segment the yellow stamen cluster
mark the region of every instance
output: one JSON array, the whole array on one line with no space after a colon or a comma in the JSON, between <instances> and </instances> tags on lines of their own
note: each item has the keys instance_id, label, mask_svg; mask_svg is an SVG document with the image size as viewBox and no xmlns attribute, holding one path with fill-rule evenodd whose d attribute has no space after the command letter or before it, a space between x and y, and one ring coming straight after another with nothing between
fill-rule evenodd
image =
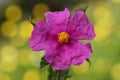
<instances>
[{"instance_id":1,"label":"yellow stamen cluster","mask_svg":"<svg viewBox=\"0 0 120 80\"><path fill-rule=\"evenodd\" d=\"M65 32L62 32L58 34L58 41L61 43L67 43L69 39L69 34Z\"/></svg>"}]
</instances>

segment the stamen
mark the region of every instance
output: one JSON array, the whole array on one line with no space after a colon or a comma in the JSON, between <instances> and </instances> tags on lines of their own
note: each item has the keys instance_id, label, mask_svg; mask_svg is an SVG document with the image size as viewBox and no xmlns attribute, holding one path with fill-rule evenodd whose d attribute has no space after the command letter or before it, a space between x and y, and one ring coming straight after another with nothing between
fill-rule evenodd
<instances>
[{"instance_id":1,"label":"stamen","mask_svg":"<svg viewBox=\"0 0 120 80\"><path fill-rule=\"evenodd\" d=\"M58 34L58 41L61 43L67 43L69 39L69 34L65 32L62 32Z\"/></svg>"}]
</instances>

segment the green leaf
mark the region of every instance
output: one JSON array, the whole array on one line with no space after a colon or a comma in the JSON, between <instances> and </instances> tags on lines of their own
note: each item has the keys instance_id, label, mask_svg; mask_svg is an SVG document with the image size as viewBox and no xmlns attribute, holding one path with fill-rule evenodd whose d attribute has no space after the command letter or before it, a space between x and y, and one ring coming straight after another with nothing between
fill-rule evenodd
<instances>
[{"instance_id":1,"label":"green leaf","mask_svg":"<svg viewBox=\"0 0 120 80\"><path fill-rule=\"evenodd\" d=\"M50 63L46 62L45 57L44 55L41 59L40 65L40 69L41 69L48 65Z\"/></svg>"},{"instance_id":2,"label":"green leaf","mask_svg":"<svg viewBox=\"0 0 120 80\"><path fill-rule=\"evenodd\" d=\"M48 79L46 80L55 80L57 76L57 72L59 71L53 69L50 65L49 67L48 72ZM62 70L60 74L60 80L66 80L72 76L70 75L69 74L69 69L65 70Z\"/></svg>"},{"instance_id":3,"label":"green leaf","mask_svg":"<svg viewBox=\"0 0 120 80\"><path fill-rule=\"evenodd\" d=\"M29 19L30 23L34 26L32 27L35 27L35 24L32 20L30 16Z\"/></svg>"},{"instance_id":4,"label":"green leaf","mask_svg":"<svg viewBox=\"0 0 120 80\"><path fill-rule=\"evenodd\" d=\"M86 7L85 7L79 10L85 12L86 12L86 11L88 7L87 5ZM78 9L77 11L79 11Z\"/></svg>"},{"instance_id":5,"label":"green leaf","mask_svg":"<svg viewBox=\"0 0 120 80\"><path fill-rule=\"evenodd\" d=\"M61 80L66 80L72 76L69 74L69 69L68 69L66 70L61 71Z\"/></svg>"},{"instance_id":6,"label":"green leaf","mask_svg":"<svg viewBox=\"0 0 120 80\"><path fill-rule=\"evenodd\" d=\"M89 63L89 67L91 67L91 61L88 59L85 60Z\"/></svg>"},{"instance_id":7,"label":"green leaf","mask_svg":"<svg viewBox=\"0 0 120 80\"><path fill-rule=\"evenodd\" d=\"M57 74L55 70L50 66L49 67L48 72L48 76L47 80L55 80Z\"/></svg>"}]
</instances>

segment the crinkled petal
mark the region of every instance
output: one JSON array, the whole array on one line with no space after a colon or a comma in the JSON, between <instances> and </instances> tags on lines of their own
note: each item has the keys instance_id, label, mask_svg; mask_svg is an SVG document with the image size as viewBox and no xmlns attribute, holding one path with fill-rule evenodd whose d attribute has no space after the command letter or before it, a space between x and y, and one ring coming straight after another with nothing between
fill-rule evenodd
<instances>
[{"instance_id":1,"label":"crinkled petal","mask_svg":"<svg viewBox=\"0 0 120 80\"><path fill-rule=\"evenodd\" d=\"M50 41L47 43L48 45L46 49L45 50L45 57L47 62L52 63L52 62L54 59L54 57L56 53L56 49L58 45L59 44L55 42L51 40L52 41Z\"/></svg>"},{"instance_id":2,"label":"crinkled petal","mask_svg":"<svg viewBox=\"0 0 120 80\"><path fill-rule=\"evenodd\" d=\"M60 23L66 24L68 20L70 13L68 9L66 7L64 11L53 12L49 12L45 13L47 23L50 24L54 25L57 24L62 24Z\"/></svg>"},{"instance_id":3,"label":"crinkled petal","mask_svg":"<svg viewBox=\"0 0 120 80\"><path fill-rule=\"evenodd\" d=\"M70 56L67 52L66 54L66 48L65 50L64 45L60 45L60 44L56 42L57 43L53 43L49 44L52 45L48 48L47 49L45 55L46 61L49 62L52 67L57 70L64 70L69 68L70 64Z\"/></svg>"},{"instance_id":4,"label":"crinkled petal","mask_svg":"<svg viewBox=\"0 0 120 80\"><path fill-rule=\"evenodd\" d=\"M75 50L77 51L73 52L71 59L71 64L78 65L82 64L86 59L89 59L90 55L91 57L92 51L90 43L83 44L79 43L76 43L75 48L76 46Z\"/></svg>"},{"instance_id":5,"label":"crinkled petal","mask_svg":"<svg viewBox=\"0 0 120 80\"><path fill-rule=\"evenodd\" d=\"M45 21L38 21L35 26L32 32L32 35L30 39L29 40L30 48L31 46L32 50L37 51L44 50L46 46L46 42L48 34L47 31L47 25Z\"/></svg>"},{"instance_id":6,"label":"crinkled petal","mask_svg":"<svg viewBox=\"0 0 120 80\"><path fill-rule=\"evenodd\" d=\"M90 56L92 52L91 51L91 47L89 43L85 44L84 45L79 43L80 42L73 42L69 44L59 45L56 43L57 44L52 44L50 48L49 46L49 49L46 50L46 54L45 55L47 62L49 62L53 68L55 68L57 70L64 70L69 68L71 64L77 65L81 65L79 64L83 63L84 60L89 59Z\"/></svg>"},{"instance_id":7,"label":"crinkled petal","mask_svg":"<svg viewBox=\"0 0 120 80\"><path fill-rule=\"evenodd\" d=\"M73 16L71 18L69 22L69 27L68 25L67 31L70 33L71 37L72 38L76 40L85 40L83 39L88 40L90 40L94 38L95 37L94 28L93 24L88 20L87 16L84 12L80 11L76 11L78 12L75 12Z\"/></svg>"},{"instance_id":8,"label":"crinkled petal","mask_svg":"<svg viewBox=\"0 0 120 80\"><path fill-rule=\"evenodd\" d=\"M68 10L66 7L64 11L53 12L49 12L45 13L46 19L48 25L51 30L51 34L55 34L61 32L61 31L65 31L68 23L68 21L70 14L69 10Z\"/></svg>"}]
</instances>

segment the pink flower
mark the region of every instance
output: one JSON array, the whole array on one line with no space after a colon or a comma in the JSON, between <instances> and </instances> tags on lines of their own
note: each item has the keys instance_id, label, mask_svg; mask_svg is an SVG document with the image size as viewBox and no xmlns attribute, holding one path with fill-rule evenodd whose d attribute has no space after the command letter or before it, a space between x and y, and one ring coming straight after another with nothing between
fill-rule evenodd
<instances>
[{"instance_id":1,"label":"pink flower","mask_svg":"<svg viewBox=\"0 0 120 80\"><path fill-rule=\"evenodd\" d=\"M92 52L91 45L92 44L88 43L83 44L78 41L79 40L92 40L95 36L93 24L88 20L87 16L84 12L80 11L76 11L73 16L70 17L70 13L68 9L66 7L64 11L53 12L49 12L45 13L46 19L46 21L41 20L37 22L32 33L32 35L29 41L30 44L30 48L31 46L32 50L37 51L45 50L45 58L46 60L54 69L59 70L64 70L69 68L71 64L72 65L78 65L82 64L85 60L90 58Z\"/></svg>"}]
</instances>

